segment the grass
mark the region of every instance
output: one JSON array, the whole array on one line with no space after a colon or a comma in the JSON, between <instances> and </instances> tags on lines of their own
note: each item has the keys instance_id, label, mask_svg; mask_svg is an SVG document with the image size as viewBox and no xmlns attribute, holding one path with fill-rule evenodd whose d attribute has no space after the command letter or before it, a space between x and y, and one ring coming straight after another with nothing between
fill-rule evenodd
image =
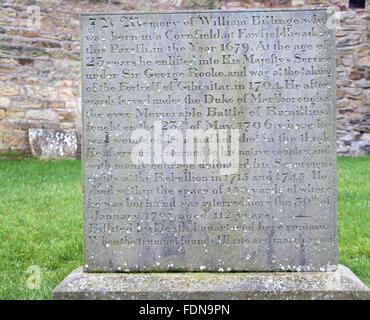
<instances>
[{"instance_id":1,"label":"grass","mask_svg":"<svg viewBox=\"0 0 370 320\"><path fill-rule=\"evenodd\" d=\"M30 158L19 160L0 160L0 237L1 241L0 250L0 299L50 299L52 290L67 274L82 264L82 211L81 162L72 160L56 161L41 161ZM37 290L29 290L26 285L27 278L35 273L26 274L27 269L32 265L40 267L41 276L41 288Z\"/></svg>"},{"instance_id":2,"label":"grass","mask_svg":"<svg viewBox=\"0 0 370 320\"><path fill-rule=\"evenodd\" d=\"M342 157L338 159L338 220L338 253L339 263L348 267L370 288L370 156L365 157L347 158Z\"/></svg>"},{"instance_id":3,"label":"grass","mask_svg":"<svg viewBox=\"0 0 370 320\"><path fill-rule=\"evenodd\" d=\"M0 242L0 299L50 299L53 288L73 270L82 265L82 213L81 162L72 160L48 161L37 160L30 157L8 155L0 159ZM370 286L370 178L370 157L359 157L355 158L338 158L338 246L339 262L350 268L366 285ZM38 266L41 277L41 289L27 289L27 280L30 276L26 270L31 266Z\"/></svg>"}]
</instances>

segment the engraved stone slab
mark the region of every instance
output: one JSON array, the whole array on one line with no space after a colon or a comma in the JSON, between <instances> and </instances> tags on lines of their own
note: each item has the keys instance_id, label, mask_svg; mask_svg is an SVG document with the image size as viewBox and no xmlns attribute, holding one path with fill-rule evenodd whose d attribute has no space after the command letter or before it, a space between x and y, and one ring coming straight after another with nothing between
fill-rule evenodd
<instances>
[{"instance_id":1,"label":"engraved stone slab","mask_svg":"<svg viewBox=\"0 0 370 320\"><path fill-rule=\"evenodd\" d=\"M333 12L327 9L275 10L152 13L86 14L81 15L82 67L83 140L82 145L84 205L84 271L150 271L154 270L215 271L247 270L260 271L329 271L337 268L336 207L335 103L335 36L333 28Z\"/></svg>"},{"instance_id":2,"label":"engraved stone slab","mask_svg":"<svg viewBox=\"0 0 370 320\"><path fill-rule=\"evenodd\" d=\"M31 151L34 156L42 158L46 158L50 157L57 158L75 158L77 150L77 139L75 130L44 129L33 128L28 130L29 136L29 142L31 147Z\"/></svg>"}]
</instances>

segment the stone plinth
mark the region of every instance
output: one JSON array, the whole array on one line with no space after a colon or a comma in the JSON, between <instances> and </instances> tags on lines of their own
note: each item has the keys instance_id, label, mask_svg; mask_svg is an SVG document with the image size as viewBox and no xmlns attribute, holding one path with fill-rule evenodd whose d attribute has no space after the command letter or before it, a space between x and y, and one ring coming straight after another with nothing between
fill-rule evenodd
<instances>
[{"instance_id":1,"label":"stone plinth","mask_svg":"<svg viewBox=\"0 0 370 320\"><path fill-rule=\"evenodd\" d=\"M80 267L74 271L53 290L53 300L112 299L127 300L138 299L158 300L173 299L216 299L229 300L233 299L242 300L284 299L291 300L314 299L328 300L355 299L370 299L369 290L347 267L339 265L338 270L331 272L292 272L258 273L205 273L201 272L185 273L84 273Z\"/></svg>"}]
</instances>

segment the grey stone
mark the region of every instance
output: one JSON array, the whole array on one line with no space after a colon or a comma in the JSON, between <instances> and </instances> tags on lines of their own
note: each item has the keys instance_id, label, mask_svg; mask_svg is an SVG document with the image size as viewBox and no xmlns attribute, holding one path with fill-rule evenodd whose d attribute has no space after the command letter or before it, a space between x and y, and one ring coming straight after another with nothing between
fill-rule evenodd
<instances>
[{"instance_id":1,"label":"grey stone","mask_svg":"<svg viewBox=\"0 0 370 320\"><path fill-rule=\"evenodd\" d=\"M120 273L83 273L81 267L77 269L55 288L53 292L53 299L57 300L112 299L125 300L146 299L150 300L185 299L194 300L211 299L229 300L233 299L244 300L261 300L268 299L291 300L314 299L324 300L359 299L370 299L368 288L346 267L340 265L335 272L293 272L257 273L187 273L130 273L126 274Z\"/></svg>"},{"instance_id":2,"label":"grey stone","mask_svg":"<svg viewBox=\"0 0 370 320\"><path fill-rule=\"evenodd\" d=\"M341 154L342 153L348 153L350 148L342 145L340 146L338 146L337 149L337 153Z\"/></svg>"},{"instance_id":3,"label":"grey stone","mask_svg":"<svg viewBox=\"0 0 370 320\"><path fill-rule=\"evenodd\" d=\"M340 137L340 140L346 142L351 142L353 140L353 136L352 134L348 134L342 137Z\"/></svg>"},{"instance_id":4,"label":"grey stone","mask_svg":"<svg viewBox=\"0 0 370 320\"><path fill-rule=\"evenodd\" d=\"M370 144L370 133L365 133L361 136L361 140L365 142L366 144Z\"/></svg>"},{"instance_id":5,"label":"grey stone","mask_svg":"<svg viewBox=\"0 0 370 320\"><path fill-rule=\"evenodd\" d=\"M82 137L84 234L84 272L143 271L331 271L337 269L335 106L335 37L330 10L323 8L295 10L278 9L270 10L133 13L102 14L88 13L81 15L82 37ZM217 136L213 162L200 161L199 149L187 149L194 143L194 136L182 144L189 131L197 129L194 135L198 140L214 130ZM196 161L192 163L193 150L198 150ZM228 147L233 156L226 159ZM166 142L174 139L179 143L175 145ZM158 140L160 152L154 153ZM235 139L230 129L238 135Z\"/></svg>"},{"instance_id":6,"label":"grey stone","mask_svg":"<svg viewBox=\"0 0 370 320\"><path fill-rule=\"evenodd\" d=\"M182 1L182 6L187 9L196 8L212 9L216 9L218 5L218 1L216 0L186 0ZM181 1L177 1L180 2L181 4Z\"/></svg>"},{"instance_id":7,"label":"grey stone","mask_svg":"<svg viewBox=\"0 0 370 320\"><path fill-rule=\"evenodd\" d=\"M83 14L81 18L82 34L82 125L83 129L82 148L84 204L84 265L69 275L53 292L53 299L369 299L369 291L349 269L337 265L336 213L335 74L333 15L325 9L178 12L164 13ZM217 157L210 163L199 161L193 163L188 157L195 156L194 149L186 150L192 141L186 133L190 128L199 140L208 128L216 131ZM156 151L156 142L166 140L165 149L170 144L172 151L165 153L161 144ZM231 129L238 133L236 141L229 131L221 129ZM221 160L229 150L234 157ZM172 270L185 271L181 273L167 272ZM174 164L163 160L174 160Z\"/></svg>"},{"instance_id":8,"label":"grey stone","mask_svg":"<svg viewBox=\"0 0 370 320\"><path fill-rule=\"evenodd\" d=\"M77 141L76 134L75 130L47 129L35 129L33 128L28 130L29 137L29 141L31 148L32 154L37 157L44 158L75 158L77 150Z\"/></svg>"}]
</instances>

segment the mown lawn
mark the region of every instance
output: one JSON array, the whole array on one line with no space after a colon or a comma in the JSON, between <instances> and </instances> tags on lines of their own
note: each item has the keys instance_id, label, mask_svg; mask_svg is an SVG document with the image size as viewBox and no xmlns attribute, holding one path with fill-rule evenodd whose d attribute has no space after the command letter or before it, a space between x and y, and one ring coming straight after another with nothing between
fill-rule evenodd
<instances>
[{"instance_id":1,"label":"mown lawn","mask_svg":"<svg viewBox=\"0 0 370 320\"><path fill-rule=\"evenodd\" d=\"M0 299L50 299L53 288L73 270L82 265L82 213L81 162L72 160L54 161L42 161L27 157L8 157L0 157ZM338 232L339 262L349 267L366 285L370 284L370 157L360 157L356 158L338 158ZM26 284L31 274L26 271L31 266L36 266L40 269L41 283L40 289L29 289Z\"/></svg>"},{"instance_id":2,"label":"mown lawn","mask_svg":"<svg viewBox=\"0 0 370 320\"><path fill-rule=\"evenodd\" d=\"M345 157L338 158L338 212L338 255L339 263L348 267L370 288L370 156L353 158Z\"/></svg>"},{"instance_id":3,"label":"mown lawn","mask_svg":"<svg viewBox=\"0 0 370 320\"><path fill-rule=\"evenodd\" d=\"M18 161L12 160L0 160L0 237L1 241L0 252L0 299L50 299L53 288L70 272L82 264L82 211L81 162L72 160L58 161L41 161L30 158ZM27 269L32 265L39 266L41 273L41 289L28 289L26 284L27 278L36 273L26 274Z\"/></svg>"}]
</instances>

